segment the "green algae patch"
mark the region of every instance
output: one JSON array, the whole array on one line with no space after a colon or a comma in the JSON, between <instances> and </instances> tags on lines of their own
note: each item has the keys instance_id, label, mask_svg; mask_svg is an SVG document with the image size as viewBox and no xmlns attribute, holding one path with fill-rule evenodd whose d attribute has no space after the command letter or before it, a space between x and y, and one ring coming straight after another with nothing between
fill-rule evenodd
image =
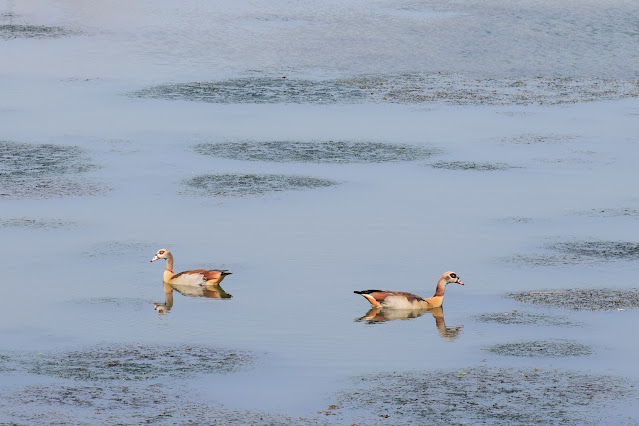
<instances>
[{"instance_id":1,"label":"green algae patch","mask_svg":"<svg viewBox=\"0 0 639 426\"><path fill-rule=\"evenodd\" d=\"M575 341L563 339L554 339L552 340L536 340L499 344L486 348L487 351L498 355L520 357L543 358L555 358L581 356L590 355L592 352L591 348Z\"/></svg>"},{"instance_id":2,"label":"green algae patch","mask_svg":"<svg viewBox=\"0 0 639 426\"><path fill-rule=\"evenodd\" d=\"M605 411L606 405L615 403L619 400L629 400L628 404L634 404L637 397L633 386L624 378L561 370L474 367L461 370L443 370L380 374L359 377L355 381L355 389L340 393L337 401L348 410L356 410L362 424L434 424L438 425L461 424L583 424L583 418L594 424L607 423L614 417L617 421L624 420L623 414Z\"/></svg>"},{"instance_id":3,"label":"green algae patch","mask_svg":"<svg viewBox=\"0 0 639 426\"><path fill-rule=\"evenodd\" d=\"M630 261L639 260L639 244L634 242L624 241L590 240L576 241L559 242L545 246L546 252L533 254L518 254L508 258L502 259L508 262L526 264L532 266L550 266L584 264L595 264L604 262L621 261Z\"/></svg>"},{"instance_id":4,"label":"green algae patch","mask_svg":"<svg viewBox=\"0 0 639 426\"><path fill-rule=\"evenodd\" d=\"M503 163L477 162L467 161L438 161L427 165L434 168L441 169L464 171L503 171L511 169L516 167Z\"/></svg>"},{"instance_id":5,"label":"green algae patch","mask_svg":"<svg viewBox=\"0 0 639 426\"><path fill-rule=\"evenodd\" d=\"M552 326L575 326L580 324L572 321L564 317L556 315L542 314L513 310L509 312L493 313L489 313L481 314L476 317L478 321L488 323L495 323L505 325L529 325Z\"/></svg>"},{"instance_id":6,"label":"green algae patch","mask_svg":"<svg viewBox=\"0 0 639 426\"><path fill-rule=\"evenodd\" d=\"M18 355L12 356L6 367L14 370L57 378L91 381L113 380L122 381L144 381L167 377L182 377L197 374L228 373L253 364L254 356L248 352L193 345L174 345L170 346L152 345L101 345L73 351Z\"/></svg>"},{"instance_id":7,"label":"green algae patch","mask_svg":"<svg viewBox=\"0 0 639 426\"><path fill-rule=\"evenodd\" d=\"M374 142L332 141L306 142L295 141L242 141L236 142L203 143L194 146L194 150L199 154L244 161L290 162L313 163L376 163L413 161L427 158L437 152L435 149L413 145Z\"/></svg>"},{"instance_id":8,"label":"green algae patch","mask_svg":"<svg viewBox=\"0 0 639 426\"><path fill-rule=\"evenodd\" d=\"M125 383L112 382L101 384L46 384L18 387L11 389L4 388L0 392L0 424L108 424L112 425L131 424L209 425L224 424L304 425L317 424L306 419L256 411L228 409L221 405L206 400L180 382L164 382L153 385L138 383Z\"/></svg>"},{"instance_id":9,"label":"green algae patch","mask_svg":"<svg viewBox=\"0 0 639 426\"><path fill-rule=\"evenodd\" d=\"M630 309L639 307L639 290L635 289L624 290L612 289L559 289L557 290L543 290L513 293L509 293L508 297L520 302L529 303L573 310L601 311L610 310L619 310Z\"/></svg>"},{"instance_id":10,"label":"green algae patch","mask_svg":"<svg viewBox=\"0 0 639 426\"><path fill-rule=\"evenodd\" d=\"M156 85L131 93L133 97L217 103L239 104L243 103L260 104L283 103L313 103L317 104L354 103L363 101L366 95L364 91L350 84L333 80L315 80L262 76L257 76L252 78L235 78L226 80L202 82L194 82Z\"/></svg>"},{"instance_id":11,"label":"green algae patch","mask_svg":"<svg viewBox=\"0 0 639 426\"><path fill-rule=\"evenodd\" d=\"M254 76L219 80L160 84L129 93L131 97L230 104L264 104L279 103L312 104L396 103L405 104L424 104L439 103L455 105L549 105L576 103L639 97L639 80L615 78L536 76L529 78L477 78L461 73L418 73L366 75L329 79L310 79L259 74Z\"/></svg>"},{"instance_id":12,"label":"green algae patch","mask_svg":"<svg viewBox=\"0 0 639 426\"><path fill-rule=\"evenodd\" d=\"M110 190L108 186L78 177L81 174L97 168L89 159L80 147L49 144L32 144L0 141L0 198L23 199L37 199L91 195L102 195Z\"/></svg>"},{"instance_id":13,"label":"green algae patch","mask_svg":"<svg viewBox=\"0 0 639 426\"><path fill-rule=\"evenodd\" d=\"M337 185L337 182L331 180L305 176L272 174L244 174L229 173L225 174L203 175L194 177L184 182L188 190L181 193L185 195L200 195L224 197L237 197L256 196L286 191L300 190L322 188Z\"/></svg>"},{"instance_id":14,"label":"green algae patch","mask_svg":"<svg viewBox=\"0 0 639 426\"><path fill-rule=\"evenodd\" d=\"M0 40L5 40L31 38L41 39L46 38L58 38L78 35L78 32L67 28L56 26L28 25L30 24L0 24Z\"/></svg>"}]
</instances>

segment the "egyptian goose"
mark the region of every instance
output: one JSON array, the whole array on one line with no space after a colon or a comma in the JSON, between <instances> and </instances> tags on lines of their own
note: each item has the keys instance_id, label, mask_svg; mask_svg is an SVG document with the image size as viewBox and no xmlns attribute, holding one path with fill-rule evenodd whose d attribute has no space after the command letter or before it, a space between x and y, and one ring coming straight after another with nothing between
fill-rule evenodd
<instances>
[{"instance_id":1,"label":"egyptian goose","mask_svg":"<svg viewBox=\"0 0 639 426\"><path fill-rule=\"evenodd\" d=\"M464 284L456 273L452 272L447 272L442 275L437 284L434 296L427 298L422 298L411 293L379 290L375 290L353 291L357 294L360 294L368 300L373 307L378 307L390 309L428 309L437 308L442 306L446 285L450 283Z\"/></svg>"},{"instance_id":2,"label":"egyptian goose","mask_svg":"<svg viewBox=\"0 0 639 426\"><path fill-rule=\"evenodd\" d=\"M176 274L173 270L173 256L171 252L165 249L160 249L151 260L151 263L159 259L166 259L166 268L163 275L164 282L173 285L197 285L201 286L208 285L218 285L226 276L232 274L226 270L213 269L213 270L200 269L185 271Z\"/></svg>"}]
</instances>

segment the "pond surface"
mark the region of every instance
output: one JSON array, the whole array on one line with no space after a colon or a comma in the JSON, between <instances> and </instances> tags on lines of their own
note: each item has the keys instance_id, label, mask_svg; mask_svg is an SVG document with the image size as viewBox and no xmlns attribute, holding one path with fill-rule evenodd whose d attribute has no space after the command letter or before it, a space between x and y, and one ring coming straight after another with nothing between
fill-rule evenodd
<instances>
[{"instance_id":1,"label":"pond surface","mask_svg":"<svg viewBox=\"0 0 639 426\"><path fill-rule=\"evenodd\" d=\"M539 1L475 3L431 1L275 2L81 2L73 0L0 0L0 225L3 304L0 315L0 424L141 424L456 424L483 423L538 424L639 423L639 370L636 366L639 277L639 197L634 193L639 143L638 9L623 1L582 3ZM466 285L448 286L443 310L392 312L374 308L354 290L389 289L431 297L441 273L454 270ZM162 284L163 261L148 262L161 247L173 251L176 272L200 268L230 270L222 285L187 288Z\"/></svg>"}]
</instances>

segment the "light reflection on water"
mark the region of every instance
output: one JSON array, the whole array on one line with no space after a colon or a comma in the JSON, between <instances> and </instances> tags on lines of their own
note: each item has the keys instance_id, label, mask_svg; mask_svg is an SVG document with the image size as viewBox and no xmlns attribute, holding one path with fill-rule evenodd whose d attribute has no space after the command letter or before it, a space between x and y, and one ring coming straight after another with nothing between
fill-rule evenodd
<instances>
[{"instance_id":1,"label":"light reflection on water","mask_svg":"<svg viewBox=\"0 0 639 426\"><path fill-rule=\"evenodd\" d=\"M560 371L569 368L638 380L632 333L638 310L575 311L507 299L505 294L542 289L636 289L637 256L610 255L611 242L626 242L631 252L635 249L637 198L629 191L636 179L637 99L544 107L369 104L345 105L213 104L128 98L125 94L153 85L281 74L309 78L347 78L364 73L436 72L519 78L522 85L536 76L579 75L589 78L636 78L636 9L617 2L573 8L569 3L479 4L337 2L257 5L239 2L217 5L199 2L105 3L37 1L0 3L1 22L66 28L79 32L62 38L1 40L0 125L11 148L26 141L54 152L84 152L100 168L80 169L72 163L63 171L71 180L84 175L113 189L99 198L85 196L0 199L0 256L3 260L3 304L0 313L0 338L27 360L50 349L72 354L80 347L106 345L157 345L235 348L252 352L258 367L222 376L212 375L186 381L211 403L309 416L335 402L332 396L361 374L376 377L395 371L453 371L479 366L532 370L542 365L536 358L503 356L484 350L504 343L572 340L591 355L543 359L543 366ZM344 140L347 148L362 140L381 147L409 145L429 154L391 163L248 161L239 154L230 159L193 153L193 145L218 141L288 141L303 148L316 141ZM444 313L411 312L405 321L388 312L364 312L368 307L352 290L377 287L422 294L431 290L439 270L459 270L468 285L447 294ZM185 180L211 175L307 176L341 185L265 194L259 197L226 197L204 191L191 197L180 196ZM168 290L159 283L160 272L148 265L149 252L168 245L180 253L180 271L209 265L233 270L223 289ZM578 242L601 242L581 255L597 261L535 266L502 260L517 254L533 256L543 247L584 252ZM485 315L527 309L522 321L487 321ZM154 313L152 303L171 305L165 316ZM17 386L32 380L1 371ZM536 321L554 315L562 320Z\"/></svg>"}]
</instances>

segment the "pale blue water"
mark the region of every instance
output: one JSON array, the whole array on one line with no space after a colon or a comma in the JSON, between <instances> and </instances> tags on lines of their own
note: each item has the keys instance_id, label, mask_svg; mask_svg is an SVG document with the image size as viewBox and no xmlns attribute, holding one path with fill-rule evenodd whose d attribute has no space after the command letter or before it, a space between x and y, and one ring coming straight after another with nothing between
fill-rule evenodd
<instances>
[{"instance_id":1,"label":"pale blue water","mask_svg":"<svg viewBox=\"0 0 639 426\"><path fill-rule=\"evenodd\" d=\"M636 159L639 152L639 103L636 98L547 106L460 106L436 103L270 104L222 104L137 98L126 95L154 84L225 80L237 76L290 75L311 79L408 72L461 72L471 76L532 78L537 75L637 79L637 10L627 3L522 2L519 6L404 2L225 2L87 2L42 0L0 2L0 23L60 26L79 32L77 36L0 39L0 141L80 146L96 168L79 177L106 187L104 195L45 198L0 198L0 218L64 222L62 227L0 226L3 306L0 312L0 337L4 350L30 353L72 350L104 343L198 344L256 352L258 365L229 374L187 378L185 384L211 404L333 421L315 414L334 402L334 393L349 385L351 377L397 371L465 368L476 365L571 369L638 380L634 326L639 310L571 312L523 305L503 297L507 292L562 288L637 288L638 259L537 266L511 261L515 255L534 255L552 242L595 240L636 242L637 216L581 214L594 209L638 209ZM335 140L415 145L440 150L430 159L398 163L300 163L239 161L200 155L192 147L200 142L283 141L311 142ZM352 290L383 288L431 296L438 278L446 270L455 270L467 284L448 287L445 305L446 326L464 326L456 340L442 339L430 313L411 320L372 325L356 321L370 306ZM247 197L183 196L185 179L216 172L299 175L338 181L336 186ZM223 286L233 299L213 300L176 295L171 312L158 316L150 301L164 302L161 262L148 263L160 247L174 252L177 270L205 267L231 269ZM592 347L592 356L547 359L504 357L483 350L495 344L538 338L569 338ZM580 326L502 325L478 321L477 315L515 309L565 316ZM514 168L492 171L454 170L429 167L435 161L505 164ZM15 386L53 379L5 373L2 381ZM627 404L624 410L636 423L638 410ZM22 421L5 413L0 422Z\"/></svg>"}]
</instances>

